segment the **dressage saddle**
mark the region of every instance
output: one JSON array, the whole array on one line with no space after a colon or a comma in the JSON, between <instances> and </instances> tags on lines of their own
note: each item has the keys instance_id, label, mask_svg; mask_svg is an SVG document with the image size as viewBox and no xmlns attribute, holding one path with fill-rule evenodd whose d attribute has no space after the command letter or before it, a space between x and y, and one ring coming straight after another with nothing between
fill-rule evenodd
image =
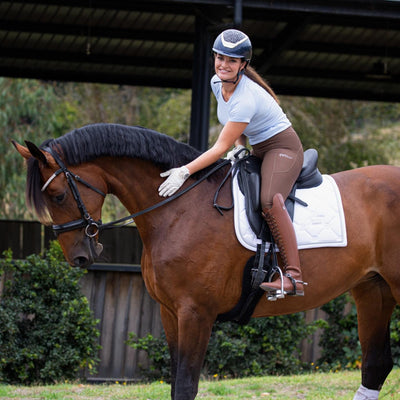
<instances>
[{"instance_id":1,"label":"dressage saddle","mask_svg":"<svg viewBox=\"0 0 400 400\"><path fill-rule=\"evenodd\" d=\"M261 188L261 166L262 160L251 155L238 161L238 179L239 187L245 198L245 205L246 213L250 226L258 238L263 238L265 227L264 220L261 214L260 194ZM317 166L318 160L318 152L314 149L309 149L304 152L304 159L302 168L300 174L293 187L285 203L288 213L293 221L294 205L296 201L307 207L307 204L296 198L295 195L296 189L301 189L319 186L322 182L322 176Z\"/></svg>"}]
</instances>

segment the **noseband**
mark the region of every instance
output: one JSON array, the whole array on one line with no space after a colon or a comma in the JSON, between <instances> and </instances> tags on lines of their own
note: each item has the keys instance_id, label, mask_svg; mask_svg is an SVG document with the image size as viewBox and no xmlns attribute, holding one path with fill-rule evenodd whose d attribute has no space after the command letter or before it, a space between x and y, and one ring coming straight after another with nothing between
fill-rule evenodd
<instances>
[{"instance_id":1,"label":"noseband","mask_svg":"<svg viewBox=\"0 0 400 400\"><path fill-rule=\"evenodd\" d=\"M43 150L50 153L60 168L48 179L41 189L43 193L51 182L59 175L63 173L66 178L82 218L78 220L71 221L60 225L52 225L52 228L56 235L66 232L78 229L85 228L85 234L90 238L94 238L99 232L99 227L103 224L101 220L96 221L91 217L82 200L77 186L77 182L80 183L104 197L107 195L69 170L55 151L49 147L45 147Z\"/></svg>"}]
</instances>

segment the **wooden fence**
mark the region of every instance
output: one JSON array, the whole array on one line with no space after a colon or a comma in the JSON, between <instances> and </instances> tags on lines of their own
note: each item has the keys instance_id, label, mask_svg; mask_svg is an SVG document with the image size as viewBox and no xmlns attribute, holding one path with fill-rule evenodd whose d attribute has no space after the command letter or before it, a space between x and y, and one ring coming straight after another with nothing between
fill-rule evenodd
<instances>
[{"instance_id":1,"label":"wooden fence","mask_svg":"<svg viewBox=\"0 0 400 400\"><path fill-rule=\"evenodd\" d=\"M146 367L148 360L143 352L133 349L125 343L129 336L129 332L134 332L140 337L150 333L157 338L161 334L162 328L158 304L150 297L146 289L141 275L140 264L142 245L137 229L133 227L123 227L102 232L100 240L104 247L101 263L97 263L90 267L87 274L82 278L81 283L82 292L88 299L95 318L100 320L99 327L100 333L99 342L102 347L99 355L100 361L96 375L84 375L90 380L104 381L113 380L136 379L140 377L141 373L140 366ZM15 259L25 259L29 254L41 252L47 247L49 240L56 239L50 229L43 227L39 222L0 220L0 254L6 249L11 248ZM301 347L302 361L309 362L315 362L320 356L319 339L319 332L316 332L310 340L304 341ZM316 319L325 317L320 308L306 312L306 320L310 322Z\"/></svg>"}]
</instances>

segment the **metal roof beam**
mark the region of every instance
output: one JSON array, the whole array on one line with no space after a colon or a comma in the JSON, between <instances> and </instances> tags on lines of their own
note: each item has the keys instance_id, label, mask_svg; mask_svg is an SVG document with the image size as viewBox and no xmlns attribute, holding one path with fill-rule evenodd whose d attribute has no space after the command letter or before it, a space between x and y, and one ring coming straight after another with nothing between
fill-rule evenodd
<instances>
[{"instance_id":1,"label":"metal roof beam","mask_svg":"<svg viewBox=\"0 0 400 400\"><path fill-rule=\"evenodd\" d=\"M181 77L165 79L161 73L157 76L144 76L124 74L112 75L105 73L81 70L77 71L65 70L60 69L54 70L29 70L25 68L9 68L0 66L0 76L15 78L21 78L36 79L48 81L66 81L79 82L100 83L124 85L141 86L191 89L191 78L186 79Z\"/></svg>"},{"instance_id":2,"label":"metal roof beam","mask_svg":"<svg viewBox=\"0 0 400 400\"><path fill-rule=\"evenodd\" d=\"M373 56L387 58L400 58L400 48L387 46L383 47L377 47L365 45L352 45L339 43L335 44L331 43L316 42L302 41L293 44L290 50L297 51L301 51L309 53L313 52L317 53L334 54L338 55L342 54L358 56L358 55L365 56Z\"/></svg>"},{"instance_id":3,"label":"metal roof beam","mask_svg":"<svg viewBox=\"0 0 400 400\"><path fill-rule=\"evenodd\" d=\"M164 58L148 57L143 57L114 55L96 54L92 52L88 55L85 51L79 52L70 52L30 49L21 49L0 47L0 53L3 58L8 58L47 61L56 61L72 63L81 63L102 64L128 66L164 68L182 69L185 70L193 68L192 67L193 60L185 60L187 61L177 63L175 58L168 60Z\"/></svg>"},{"instance_id":4,"label":"metal roof beam","mask_svg":"<svg viewBox=\"0 0 400 400\"><path fill-rule=\"evenodd\" d=\"M340 71L323 69L309 68L287 67L278 66L276 67L272 67L268 72L268 77L279 76L286 78L284 79L297 78L302 78L323 79L329 81L354 82L374 83L379 83L381 84L386 82L389 84L396 83L396 84L400 83L400 76L387 74L378 74L371 71L371 73L367 72L363 74L359 72L347 71Z\"/></svg>"},{"instance_id":5,"label":"metal roof beam","mask_svg":"<svg viewBox=\"0 0 400 400\"><path fill-rule=\"evenodd\" d=\"M0 31L10 31L30 33L55 34L87 37L89 29L91 37L113 38L154 41L163 42L193 43L195 35L188 32L181 33L177 32L150 30L124 29L99 26L80 25L76 24L72 25L45 23L38 23L31 21L12 21L0 19Z\"/></svg>"},{"instance_id":6,"label":"metal roof beam","mask_svg":"<svg viewBox=\"0 0 400 400\"><path fill-rule=\"evenodd\" d=\"M294 85L287 86L283 85L278 85L273 89L281 96L296 96L301 97L305 96L310 97L317 97L331 99L333 98L340 99L370 101L398 102L399 98L398 94L364 89L352 90L346 90L345 88L319 87L301 87Z\"/></svg>"},{"instance_id":7,"label":"metal roof beam","mask_svg":"<svg viewBox=\"0 0 400 400\"><path fill-rule=\"evenodd\" d=\"M277 11L281 13L293 12L301 14L311 14L328 15L335 18L348 16L353 17L377 19L383 18L387 20L400 21L400 4L397 2L390 2L379 0L370 0L367 2L364 0L319 0L321 1L305 0L301 1L295 0L266 1L264 0L243 0L243 4L244 8L259 10Z\"/></svg>"},{"instance_id":8,"label":"metal roof beam","mask_svg":"<svg viewBox=\"0 0 400 400\"><path fill-rule=\"evenodd\" d=\"M296 41L298 36L304 29L309 22L310 18L306 17L294 23L287 24L285 28L281 31L273 41L272 46L264 50L262 54L258 57L256 61L259 66L258 69L259 73L266 73L273 64L280 56L285 50L292 46L292 44Z\"/></svg>"}]
</instances>

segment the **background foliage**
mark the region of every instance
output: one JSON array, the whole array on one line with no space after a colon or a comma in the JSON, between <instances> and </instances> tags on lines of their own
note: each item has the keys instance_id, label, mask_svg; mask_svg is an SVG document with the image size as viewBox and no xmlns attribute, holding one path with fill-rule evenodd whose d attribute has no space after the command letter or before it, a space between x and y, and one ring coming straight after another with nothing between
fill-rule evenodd
<instances>
[{"instance_id":1,"label":"background foliage","mask_svg":"<svg viewBox=\"0 0 400 400\"><path fill-rule=\"evenodd\" d=\"M299 350L301 341L309 336L320 325L319 321L306 325L303 312L290 315L256 319L252 319L249 324L241 326L228 322L214 324L203 367L202 374L206 377L230 377L261 376L266 374L275 375L297 373L307 367L300 360ZM150 380L169 380L170 374L170 358L165 337L156 338L149 334L142 338L132 333L127 343L134 348L146 351L151 361L150 370L143 369L143 375Z\"/></svg>"},{"instance_id":2,"label":"background foliage","mask_svg":"<svg viewBox=\"0 0 400 400\"><path fill-rule=\"evenodd\" d=\"M203 375L207 378L240 378L248 376L279 375L297 374L310 371L328 371L353 370L361 368L361 349L358 337L356 308L354 302L348 293L333 300L322 307L327 314L327 319L315 321L307 325L303 313L268 318L252 319L248 325L241 326L231 323L216 323L213 328L202 371ZM150 369L143 369L143 376L149 380L162 380L169 381L170 375L170 359L166 339L164 335L159 338L148 335L139 339L135 333L131 333L127 343L134 348L145 351L150 359ZM316 363L309 364L301 361L299 351L301 341L309 339L311 335L317 328L321 328L321 338L319 342L321 349L321 356ZM392 354L395 366L400 366L400 307L396 306L391 322L391 344Z\"/></svg>"},{"instance_id":3,"label":"background foliage","mask_svg":"<svg viewBox=\"0 0 400 400\"><path fill-rule=\"evenodd\" d=\"M69 379L76 379L78 371L82 368L94 369L97 359L98 346L97 341L99 333L96 327L97 321L93 318L86 298L80 293L79 280L85 272L77 268L70 267L65 261L61 250L57 242L53 242L43 259L38 255L30 255L26 261L13 261L11 252L7 250L0 262L0 274L4 283L0 307L0 380L9 383L35 384L40 383L53 383Z\"/></svg>"}]
</instances>

